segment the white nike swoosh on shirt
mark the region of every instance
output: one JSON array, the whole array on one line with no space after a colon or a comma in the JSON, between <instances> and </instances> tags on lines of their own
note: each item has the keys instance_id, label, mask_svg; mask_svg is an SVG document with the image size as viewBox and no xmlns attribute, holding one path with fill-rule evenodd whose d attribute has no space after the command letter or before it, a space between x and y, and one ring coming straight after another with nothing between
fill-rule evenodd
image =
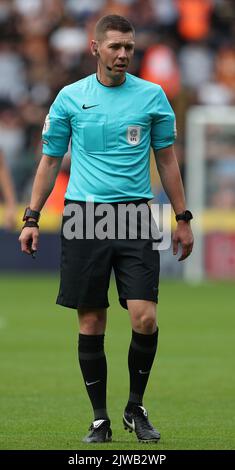
<instances>
[{"instance_id":1,"label":"white nike swoosh on shirt","mask_svg":"<svg viewBox=\"0 0 235 470\"><path fill-rule=\"evenodd\" d=\"M142 374L148 374L150 371L151 370L145 371L139 370L139 373Z\"/></svg>"},{"instance_id":2,"label":"white nike swoosh on shirt","mask_svg":"<svg viewBox=\"0 0 235 470\"><path fill-rule=\"evenodd\" d=\"M86 380L86 385L89 386L96 383L100 382L100 380L99 380L92 382L87 382Z\"/></svg>"}]
</instances>

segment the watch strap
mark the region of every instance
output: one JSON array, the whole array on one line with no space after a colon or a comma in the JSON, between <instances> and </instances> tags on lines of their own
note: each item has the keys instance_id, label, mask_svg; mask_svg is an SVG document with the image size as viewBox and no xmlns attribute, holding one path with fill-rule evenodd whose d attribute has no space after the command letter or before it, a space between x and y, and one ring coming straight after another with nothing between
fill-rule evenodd
<instances>
[{"instance_id":1,"label":"watch strap","mask_svg":"<svg viewBox=\"0 0 235 470\"><path fill-rule=\"evenodd\" d=\"M23 221L27 221L30 217L31 218L35 219L36 222L38 222L40 218L40 212L33 210L29 207L28 206L25 210L23 218Z\"/></svg>"},{"instance_id":2,"label":"watch strap","mask_svg":"<svg viewBox=\"0 0 235 470\"><path fill-rule=\"evenodd\" d=\"M22 230L26 227L31 227L29 228L34 227L39 228L39 226L37 222L35 221L26 221L22 228Z\"/></svg>"},{"instance_id":3,"label":"watch strap","mask_svg":"<svg viewBox=\"0 0 235 470\"><path fill-rule=\"evenodd\" d=\"M192 219L193 219L193 215L192 214L189 210L185 210L185 211L179 214L176 214L175 218L177 222L181 220L188 222Z\"/></svg>"}]
</instances>

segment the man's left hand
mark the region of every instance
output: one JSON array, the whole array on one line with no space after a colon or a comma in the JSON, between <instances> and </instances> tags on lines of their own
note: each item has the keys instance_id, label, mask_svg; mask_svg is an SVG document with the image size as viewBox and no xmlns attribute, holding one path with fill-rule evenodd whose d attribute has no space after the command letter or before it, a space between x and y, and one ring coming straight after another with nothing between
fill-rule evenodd
<instances>
[{"instance_id":1,"label":"man's left hand","mask_svg":"<svg viewBox=\"0 0 235 470\"><path fill-rule=\"evenodd\" d=\"M193 247L194 240L193 235L190 224L184 221L179 221L177 225L177 227L173 234L173 255L177 255L178 251L179 245L180 244L182 248L182 252L180 257L177 261L181 261L185 259L191 254Z\"/></svg>"}]
</instances>

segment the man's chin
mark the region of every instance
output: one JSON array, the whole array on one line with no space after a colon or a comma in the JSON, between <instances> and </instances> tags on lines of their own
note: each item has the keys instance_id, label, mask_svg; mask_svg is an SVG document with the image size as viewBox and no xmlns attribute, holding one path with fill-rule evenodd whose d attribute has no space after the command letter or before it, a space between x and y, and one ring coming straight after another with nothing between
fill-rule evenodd
<instances>
[{"instance_id":1,"label":"man's chin","mask_svg":"<svg viewBox=\"0 0 235 470\"><path fill-rule=\"evenodd\" d=\"M126 65L125 67L121 67L115 66L114 69L117 73L122 73L123 75L126 71L127 69Z\"/></svg>"},{"instance_id":2,"label":"man's chin","mask_svg":"<svg viewBox=\"0 0 235 470\"><path fill-rule=\"evenodd\" d=\"M122 70L120 69L114 69L112 72L113 77L117 77L122 78L120 77L125 77L126 69L126 68Z\"/></svg>"},{"instance_id":3,"label":"man's chin","mask_svg":"<svg viewBox=\"0 0 235 470\"><path fill-rule=\"evenodd\" d=\"M121 71L117 70L119 71L115 71L115 76L124 76L126 71Z\"/></svg>"}]
</instances>

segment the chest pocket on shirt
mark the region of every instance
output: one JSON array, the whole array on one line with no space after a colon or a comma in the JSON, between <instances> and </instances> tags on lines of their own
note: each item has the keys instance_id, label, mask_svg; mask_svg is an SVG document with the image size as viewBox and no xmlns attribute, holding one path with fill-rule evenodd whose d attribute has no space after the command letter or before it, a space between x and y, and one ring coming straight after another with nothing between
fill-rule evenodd
<instances>
[{"instance_id":1,"label":"chest pocket on shirt","mask_svg":"<svg viewBox=\"0 0 235 470\"><path fill-rule=\"evenodd\" d=\"M106 150L106 115L104 114L92 113L88 112L86 113L84 112L77 117L76 124L79 133L78 138L80 143L86 151L91 152L101 152Z\"/></svg>"}]
</instances>

